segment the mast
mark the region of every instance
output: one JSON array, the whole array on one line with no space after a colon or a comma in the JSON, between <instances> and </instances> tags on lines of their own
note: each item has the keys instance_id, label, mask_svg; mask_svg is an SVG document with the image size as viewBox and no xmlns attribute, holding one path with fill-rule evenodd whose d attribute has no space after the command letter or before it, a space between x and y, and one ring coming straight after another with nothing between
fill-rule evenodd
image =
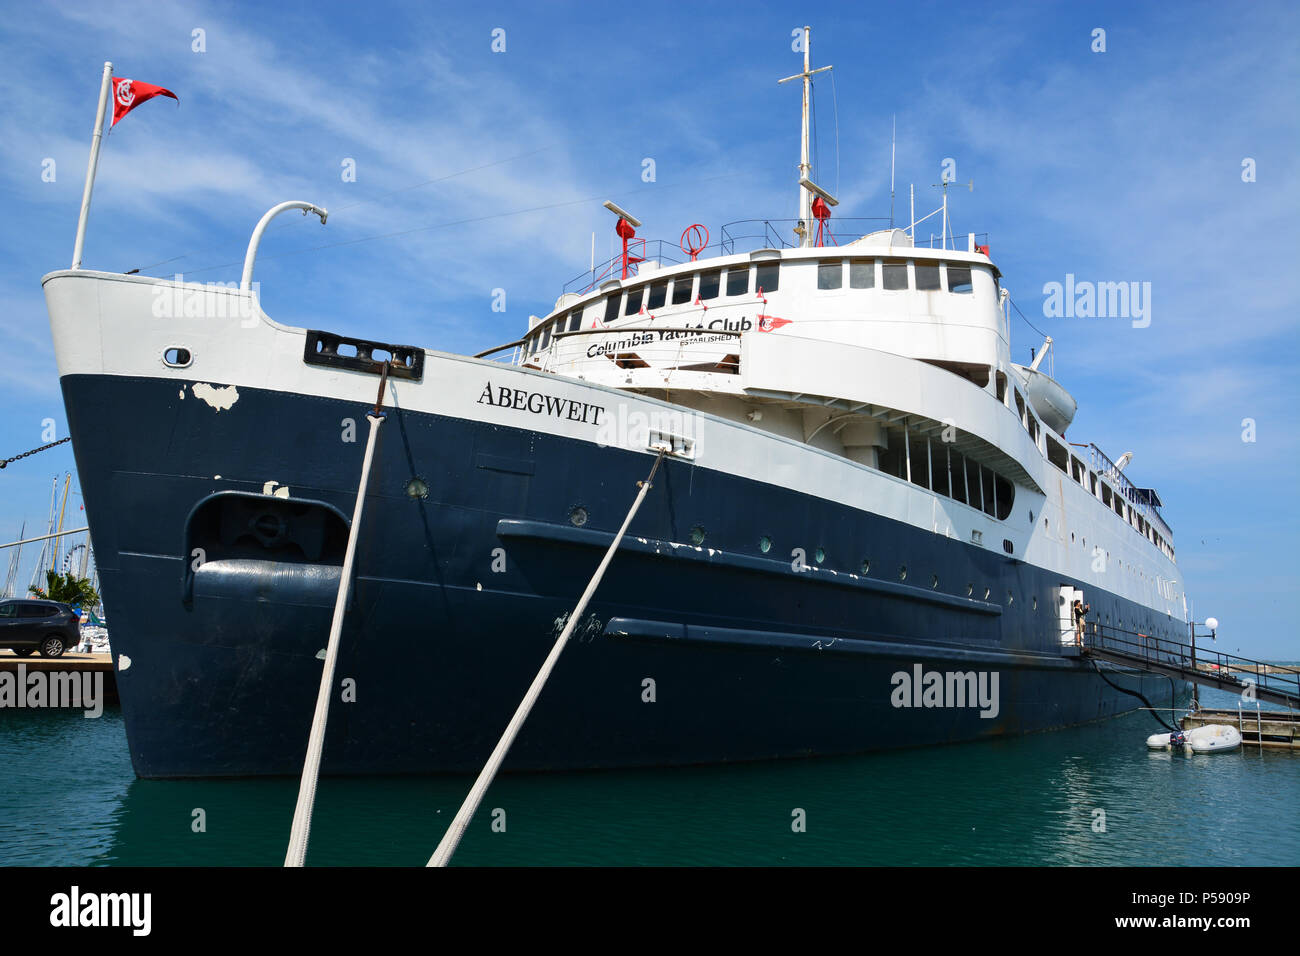
<instances>
[{"instance_id":1,"label":"mast","mask_svg":"<svg viewBox=\"0 0 1300 956\"><path fill-rule=\"evenodd\" d=\"M50 544L53 538L47 538L42 544L42 549L33 571L32 578L30 583L31 587L39 587L42 583L41 579L43 574ZM55 514L57 503L57 474L53 479L52 485L47 534L52 535L55 529Z\"/></svg>"},{"instance_id":2,"label":"mast","mask_svg":"<svg viewBox=\"0 0 1300 956\"><path fill-rule=\"evenodd\" d=\"M811 85L811 78L814 74L830 70L831 66L824 67L814 70L810 69L810 26L805 26L803 47L804 61L804 68L802 73L789 76L778 81L782 83L801 78L803 82L801 136L801 160L799 166L799 217L802 230L800 237L800 247L808 247L812 245L812 192L802 185L803 181L811 179L811 168L809 152L809 125Z\"/></svg>"},{"instance_id":3,"label":"mast","mask_svg":"<svg viewBox=\"0 0 1300 956\"><path fill-rule=\"evenodd\" d=\"M22 545L18 545L16 550L12 556L3 592L0 594L0 598L8 599L14 597L14 589L19 571L21 561ZM18 540L22 540L25 536L25 520L21 527Z\"/></svg>"}]
</instances>

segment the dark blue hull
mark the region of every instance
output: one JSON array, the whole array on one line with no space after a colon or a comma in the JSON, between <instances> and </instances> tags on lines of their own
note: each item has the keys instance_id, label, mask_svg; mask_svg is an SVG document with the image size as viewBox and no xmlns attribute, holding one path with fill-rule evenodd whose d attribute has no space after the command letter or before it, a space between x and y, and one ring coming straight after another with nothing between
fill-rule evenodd
<instances>
[{"instance_id":1,"label":"dark blue hull","mask_svg":"<svg viewBox=\"0 0 1300 956\"><path fill-rule=\"evenodd\" d=\"M1060 585L1083 585L1012 558L788 489L667 460L581 625L508 758L507 768L532 769L684 764L868 751L1039 731L1114 715L1141 705L1060 649L1055 596ZM118 680L134 768L143 777L298 773L301 769L337 581L337 515L351 516L365 438L364 410L340 401L240 387L237 409L218 413L194 400L179 401L175 381L68 375L62 382L115 651L130 659ZM343 634L323 767L332 774L470 771L481 767L624 516L654 458L532 432L425 414L391 410L381 434L358 544L353 592ZM997 673L1000 693L995 717L974 706L898 706L892 676L923 670ZM1091 587L1091 607L1158 637L1177 637L1179 623ZM1165 704L1176 688L1165 678L1112 674L1112 680ZM796 572L788 556L795 547L825 554L819 570ZM341 419L358 421L357 442L339 441ZM230 530L246 517L266 548ZM287 503L262 493L270 479L291 490ZM427 498L407 494L413 477L428 485ZM701 532L701 548L670 546ZM284 513L248 516L261 502ZM589 516L580 528L570 520L575 506Z\"/></svg>"}]
</instances>

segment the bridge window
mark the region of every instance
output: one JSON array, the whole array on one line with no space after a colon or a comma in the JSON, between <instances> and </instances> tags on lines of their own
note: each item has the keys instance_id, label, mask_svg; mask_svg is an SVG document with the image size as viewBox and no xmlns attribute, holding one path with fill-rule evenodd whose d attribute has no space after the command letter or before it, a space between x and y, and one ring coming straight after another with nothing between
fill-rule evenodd
<instances>
[{"instance_id":1,"label":"bridge window","mask_svg":"<svg viewBox=\"0 0 1300 956\"><path fill-rule=\"evenodd\" d=\"M1014 486L1011 482L1000 475L995 475L996 517L1000 520L1005 520L1011 515L1014 499Z\"/></svg>"},{"instance_id":2,"label":"bridge window","mask_svg":"<svg viewBox=\"0 0 1300 956\"><path fill-rule=\"evenodd\" d=\"M694 275L683 275L678 277L674 280L671 301L673 305L678 305L688 303L692 301L692 296L694 280Z\"/></svg>"},{"instance_id":3,"label":"bridge window","mask_svg":"<svg viewBox=\"0 0 1300 956\"><path fill-rule=\"evenodd\" d=\"M920 291L936 291L941 288L940 279L940 266L936 263L925 263L915 262L916 288Z\"/></svg>"},{"instance_id":4,"label":"bridge window","mask_svg":"<svg viewBox=\"0 0 1300 956\"><path fill-rule=\"evenodd\" d=\"M552 328L552 325L547 325L542 331L540 339L539 350L544 351L549 347Z\"/></svg>"},{"instance_id":5,"label":"bridge window","mask_svg":"<svg viewBox=\"0 0 1300 956\"><path fill-rule=\"evenodd\" d=\"M759 263L756 268L756 283L758 291L766 294L777 291L779 286L779 263L775 262Z\"/></svg>"},{"instance_id":6,"label":"bridge window","mask_svg":"<svg viewBox=\"0 0 1300 956\"><path fill-rule=\"evenodd\" d=\"M910 480L914 483L926 488L930 488L927 439L923 436L909 434Z\"/></svg>"},{"instance_id":7,"label":"bridge window","mask_svg":"<svg viewBox=\"0 0 1300 956\"><path fill-rule=\"evenodd\" d=\"M817 286L818 290L830 290L841 289L843 282L843 270L841 261L837 260L832 262L821 262L818 267Z\"/></svg>"},{"instance_id":8,"label":"bridge window","mask_svg":"<svg viewBox=\"0 0 1300 956\"><path fill-rule=\"evenodd\" d=\"M732 296L743 295L749 293L749 282L750 272L749 265L743 266L733 266L728 269L726 283L726 296Z\"/></svg>"},{"instance_id":9,"label":"bridge window","mask_svg":"<svg viewBox=\"0 0 1300 956\"><path fill-rule=\"evenodd\" d=\"M970 294L973 290L970 267L965 265L958 265L950 263L946 265L948 288L949 293Z\"/></svg>"},{"instance_id":10,"label":"bridge window","mask_svg":"<svg viewBox=\"0 0 1300 956\"><path fill-rule=\"evenodd\" d=\"M626 302L623 311L624 316L628 316L633 315L639 312L643 298L645 287L641 286L627 292Z\"/></svg>"},{"instance_id":11,"label":"bridge window","mask_svg":"<svg viewBox=\"0 0 1300 956\"><path fill-rule=\"evenodd\" d=\"M954 449L949 449L949 466L951 482L951 498L964 504L968 501L965 480L965 458Z\"/></svg>"},{"instance_id":12,"label":"bridge window","mask_svg":"<svg viewBox=\"0 0 1300 956\"><path fill-rule=\"evenodd\" d=\"M697 298L701 300L710 300L718 297L720 289L721 270L713 270L709 272L701 273Z\"/></svg>"},{"instance_id":13,"label":"bridge window","mask_svg":"<svg viewBox=\"0 0 1300 956\"><path fill-rule=\"evenodd\" d=\"M849 267L849 284L851 289L869 289L875 287L875 260L851 260Z\"/></svg>"},{"instance_id":14,"label":"bridge window","mask_svg":"<svg viewBox=\"0 0 1300 956\"><path fill-rule=\"evenodd\" d=\"M983 510L982 485L980 479L980 465L968 458L965 462L966 481L969 499L968 503L971 507Z\"/></svg>"},{"instance_id":15,"label":"bridge window","mask_svg":"<svg viewBox=\"0 0 1300 956\"><path fill-rule=\"evenodd\" d=\"M995 486L994 475L988 468L980 467L983 498L982 505L984 511L991 516L996 516L995 501L996 490Z\"/></svg>"},{"instance_id":16,"label":"bridge window","mask_svg":"<svg viewBox=\"0 0 1300 956\"><path fill-rule=\"evenodd\" d=\"M907 271L907 265L905 261L884 261L882 265L882 288L886 290L907 290L909 287Z\"/></svg>"},{"instance_id":17,"label":"bridge window","mask_svg":"<svg viewBox=\"0 0 1300 956\"><path fill-rule=\"evenodd\" d=\"M1085 479L1086 469L1082 462L1076 457L1071 456L1071 461L1072 477L1081 485L1085 485Z\"/></svg>"},{"instance_id":18,"label":"bridge window","mask_svg":"<svg viewBox=\"0 0 1300 956\"><path fill-rule=\"evenodd\" d=\"M649 293L646 305L647 310L653 310L658 309L664 306L667 294L667 281L650 284Z\"/></svg>"},{"instance_id":19,"label":"bridge window","mask_svg":"<svg viewBox=\"0 0 1300 956\"><path fill-rule=\"evenodd\" d=\"M605 313L603 321L607 324L612 322L618 319L621 295L612 293L606 301Z\"/></svg>"},{"instance_id":20,"label":"bridge window","mask_svg":"<svg viewBox=\"0 0 1300 956\"><path fill-rule=\"evenodd\" d=\"M1051 463L1064 472L1067 471L1069 455L1065 448L1048 435L1047 442L1048 458Z\"/></svg>"},{"instance_id":21,"label":"bridge window","mask_svg":"<svg viewBox=\"0 0 1300 956\"><path fill-rule=\"evenodd\" d=\"M580 308L573 311L570 315L567 330L571 332L580 330L583 314L583 309Z\"/></svg>"},{"instance_id":22,"label":"bridge window","mask_svg":"<svg viewBox=\"0 0 1300 956\"><path fill-rule=\"evenodd\" d=\"M931 442L930 448L931 460L931 489L946 496L951 497L949 483L948 458L948 448L945 443L937 442Z\"/></svg>"}]
</instances>

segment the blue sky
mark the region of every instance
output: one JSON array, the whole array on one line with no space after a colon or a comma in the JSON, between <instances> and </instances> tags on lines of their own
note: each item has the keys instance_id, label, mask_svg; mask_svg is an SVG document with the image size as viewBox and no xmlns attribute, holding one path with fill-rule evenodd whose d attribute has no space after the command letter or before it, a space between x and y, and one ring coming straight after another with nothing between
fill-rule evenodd
<instances>
[{"instance_id":1,"label":"blue sky","mask_svg":"<svg viewBox=\"0 0 1300 956\"><path fill-rule=\"evenodd\" d=\"M675 242L685 225L794 215L799 91L774 81L801 68L790 32L811 23L814 65L835 64L817 83L818 181L840 195L839 217L889 215L889 122L897 114L898 211L915 182L918 209L933 209L944 158L976 189L951 194L955 232L986 232L1006 285L1029 320L1056 339L1055 373L1081 402L1069 438L1136 455L1129 476L1160 491L1198 618L1219 617L1224 650L1300 659L1297 613L1300 445L1296 433L1300 179L1300 13L1294 4L977 3L721 5L444 4L313 4L58 4L7 17L0 48L12 85L0 108L0 340L6 347L0 382L0 458L41 445L43 419L67 434L39 277L69 265L101 67L177 92L139 107L105 140L84 258L88 268L236 281L250 231L263 210L286 198L306 199L330 208L330 223L284 216L263 241L257 272L266 311L281 322L466 353L514 339L588 263L593 230L599 257L611 251L612 221L599 202L611 197L645 221L641 235ZM1044 318L1044 285L1070 274L1081 280L1151 282L1151 326L1137 329L1126 319ZM65 445L0 471L0 539L44 522L52 477L74 467ZM1024 362L1040 337L1015 319L1012 356ZM491 311L495 288L506 289L506 312ZM356 182L342 181L343 160L356 160ZM1092 52L1094 29L1105 29L1106 52ZM505 53L490 49L495 28L505 30ZM643 159L655 160L655 182L642 182ZM1256 182L1242 182L1244 159L1255 160ZM1256 441L1242 441L1245 418L1255 420Z\"/></svg>"}]
</instances>

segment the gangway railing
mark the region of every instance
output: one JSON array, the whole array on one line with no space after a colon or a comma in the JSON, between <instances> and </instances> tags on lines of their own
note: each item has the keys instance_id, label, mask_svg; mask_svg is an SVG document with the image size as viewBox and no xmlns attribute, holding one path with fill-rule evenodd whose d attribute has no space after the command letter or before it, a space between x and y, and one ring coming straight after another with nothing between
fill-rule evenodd
<instances>
[{"instance_id":1,"label":"gangway railing","mask_svg":"<svg viewBox=\"0 0 1300 956\"><path fill-rule=\"evenodd\" d=\"M1243 694L1247 697L1279 704L1294 709L1300 709L1300 669L1257 661L1169 639L1090 622L1084 633L1084 656L1131 666L1208 686Z\"/></svg>"}]
</instances>

